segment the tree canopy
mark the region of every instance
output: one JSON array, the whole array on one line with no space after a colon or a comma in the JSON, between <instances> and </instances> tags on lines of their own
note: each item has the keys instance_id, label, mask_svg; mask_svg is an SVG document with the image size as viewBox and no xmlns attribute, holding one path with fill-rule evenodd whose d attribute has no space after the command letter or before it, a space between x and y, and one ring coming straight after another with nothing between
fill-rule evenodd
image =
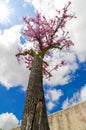
<instances>
[{"instance_id":1,"label":"tree canopy","mask_svg":"<svg viewBox=\"0 0 86 130\"><path fill-rule=\"evenodd\" d=\"M56 66L50 70L47 69L49 65L47 61L44 61L44 56L52 56L52 53L49 51L52 51L52 49L57 49L61 51L64 48L68 48L72 45L74 45L72 41L69 36L69 32L65 29L66 23L73 18L75 18L75 16L74 14L70 14L68 11L69 5L70 7L71 2L70 2L61 10L56 10L56 16L52 19L48 19L40 13L37 10L35 17L23 17L23 20L25 24L25 28L23 29L22 34L25 35L29 43L27 44L33 43L33 47L31 49L21 48L18 49L18 53L16 55L18 59L19 62L21 58L22 55L24 58L24 60L27 65L26 67L30 70L31 70L33 62L34 55L35 56L39 55L42 60L43 58L43 73L45 77L49 79L52 75L52 70L57 70L59 66L61 66L65 64L64 60L63 62L62 60L60 64L56 64Z\"/></svg>"}]
</instances>

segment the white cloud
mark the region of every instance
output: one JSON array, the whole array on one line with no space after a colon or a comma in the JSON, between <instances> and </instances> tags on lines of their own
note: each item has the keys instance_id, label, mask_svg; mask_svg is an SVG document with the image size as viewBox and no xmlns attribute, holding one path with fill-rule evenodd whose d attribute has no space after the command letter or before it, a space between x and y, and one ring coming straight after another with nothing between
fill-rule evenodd
<instances>
[{"instance_id":1,"label":"white cloud","mask_svg":"<svg viewBox=\"0 0 86 130\"><path fill-rule=\"evenodd\" d=\"M77 17L75 20L71 21L71 23L70 23L68 28L70 32L71 37L75 44L74 49L75 52L80 62L85 62L86 60L86 43L85 45L86 39L85 35L86 33L86 27L85 29L86 23L86 16L84 12L86 11L86 4L84 0L79 0L81 1L75 0L77 1L73 0L72 1L72 6L71 4L72 8L72 11L73 9ZM83 6L80 5L84 4L83 5Z\"/></svg>"},{"instance_id":2,"label":"white cloud","mask_svg":"<svg viewBox=\"0 0 86 130\"><path fill-rule=\"evenodd\" d=\"M13 128L15 128L19 126L19 121L13 113L7 113L9 112L0 114L0 128L4 130L9 130Z\"/></svg>"},{"instance_id":3,"label":"white cloud","mask_svg":"<svg viewBox=\"0 0 86 130\"><path fill-rule=\"evenodd\" d=\"M51 101L58 101L61 96L63 95L61 90L51 89L53 90L49 90L48 93Z\"/></svg>"},{"instance_id":4,"label":"white cloud","mask_svg":"<svg viewBox=\"0 0 86 130\"><path fill-rule=\"evenodd\" d=\"M72 98L70 99L67 98L63 103L62 108L63 109L67 108L68 107L72 106L80 102L80 93L78 92L76 93L74 93Z\"/></svg>"},{"instance_id":5,"label":"white cloud","mask_svg":"<svg viewBox=\"0 0 86 130\"><path fill-rule=\"evenodd\" d=\"M46 92L45 97L48 103L47 102L47 107L48 111L52 110L55 106L56 108L56 103L57 105L60 98L63 94L61 90L57 90L54 88L55 89L50 89L47 91Z\"/></svg>"},{"instance_id":6,"label":"white cloud","mask_svg":"<svg viewBox=\"0 0 86 130\"><path fill-rule=\"evenodd\" d=\"M86 85L83 87L82 88L80 93L81 99L81 101L85 101L86 99Z\"/></svg>"},{"instance_id":7,"label":"white cloud","mask_svg":"<svg viewBox=\"0 0 86 130\"><path fill-rule=\"evenodd\" d=\"M74 93L72 98L68 99L68 97L63 103L62 108L64 109L68 107L72 106L80 102L86 101L86 83L81 89L79 92Z\"/></svg>"},{"instance_id":8,"label":"white cloud","mask_svg":"<svg viewBox=\"0 0 86 130\"><path fill-rule=\"evenodd\" d=\"M15 55L17 52L18 46L20 42L20 38L21 34L20 35L21 25L16 25L8 29L5 29L0 35L0 83L4 85L8 88L13 87L18 85L22 85L26 87L27 87L28 75L28 70L26 69L24 64L19 65Z\"/></svg>"},{"instance_id":9,"label":"white cloud","mask_svg":"<svg viewBox=\"0 0 86 130\"><path fill-rule=\"evenodd\" d=\"M56 105L56 104L50 101L49 103L48 101L47 107L48 111L52 110Z\"/></svg>"},{"instance_id":10,"label":"white cloud","mask_svg":"<svg viewBox=\"0 0 86 130\"><path fill-rule=\"evenodd\" d=\"M59 85L63 85L69 83L71 79L71 75L72 77L71 73L74 73L77 68L78 68L78 64L76 62L76 57L75 53L71 51L72 52L62 52L60 55L59 53L55 51L52 59L49 60L50 68L49 66L50 71L54 66L55 68L55 65L60 63L62 59L63 60L66 60L64 61L68 64L62 67L59 67L57 71L53 70L55 71L52 71L52 75L53 75L50 80L48 80L44 79L44 84L48 84L52 86ZM45 62L47 59L48 58L45 58Z\"/></svg>"}]
</instances>

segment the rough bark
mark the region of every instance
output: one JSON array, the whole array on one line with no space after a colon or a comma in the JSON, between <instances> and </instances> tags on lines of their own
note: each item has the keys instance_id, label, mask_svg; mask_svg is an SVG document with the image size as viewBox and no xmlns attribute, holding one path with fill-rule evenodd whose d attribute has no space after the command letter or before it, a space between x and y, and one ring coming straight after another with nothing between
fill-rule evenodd
<instances>
[{"instance_id":1,"label":"rough bark","mask_svg":"<svg viewBox=\"0 0 86 130\"><path fill-rule=\"evenodd\" d=\"M25 103L24 112L21 128L21 130L49 130L47 115L46 110L45 102L44 97L43 86L42 67L42 57L41 57L37 55L38 56L35 56L33 61L33 65L30 76L29 81L29 83L27 89L26 101Z\"/></svg>"}]
</instances>

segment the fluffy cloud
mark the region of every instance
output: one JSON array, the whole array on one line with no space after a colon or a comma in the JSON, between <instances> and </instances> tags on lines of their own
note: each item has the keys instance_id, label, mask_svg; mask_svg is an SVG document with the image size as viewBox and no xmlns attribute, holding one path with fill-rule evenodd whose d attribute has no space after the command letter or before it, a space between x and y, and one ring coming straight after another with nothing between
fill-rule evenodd
<instances>
[{"instance_id":1,"label":"fluffy cloud","mask_svg":"<svg viewBox=\"0 0 86 130\"><path fill-rule=\"evenodd\" d=\"M80 102L86 101L86 85L84 85L79 92L74 93L72 98L70 99L67 98L63 103L62 108L64 109L71 106L76 104Z\"/></svg>"},{"instance_id":2,"label":"fluffy cloud","mask_svg":"<svg viewBox=\"0 0 86 130\"><path fill-rule=\"evenodd\" d=\"M68 25L68 28L70 32L71 37L73 40L75 44L74 49L75 52L80 62L85 62L86 60L86 43L85 45L86 39L85 35L86 33L86 27L85 29L86 23L86 17L84 13L86 9L86 2L85 4L84 0L79 0L81 1L75 0L77 1L72 0L72 11L73 9L77 17L75 20ZM82 3L84 3L83 7L82 5L81 7Z\"/></svg>"},{"instance_id":3,"label":"fluffy cloud","mask_svg":"<svg viewBox=\"0 0 86 130\"><path fill-rule=\"evenodd\" d=\"M56 103L57 105L60 98L63 94L61 90L57 90L54 88L55 89L51 89L47 91L46 92L45 96L47 103L47 107L48 111L52 110L56 105Z\"/></svg>"},{"instance_id":4,"label":"fluffy cloud","mask_svg":"<svg viewBox=\"0 0 86 130\"><path fill-rule=\"evenodd\" d=\"M28 76L28 70L26 69L25 68L24 64L19 65L15 56L15 55L17 52L18 45L20 44L20 38L21 34L20 36L21 25L16 25L8 29L5 29L0 35L0 83L4 85L8 88L19 85L27 86Z\"/></svg>"},{"instance_id":5,"label":"fluffy cloud","mask_svg":"<svg viewBox=\"0 0 86 130\"><path fill-rule=\"evenodd\" d=\"M57 71L53 70L52 73L53 76L52 76L50 80L48 80L44 79L44 83L47 84L49 84L51 86L59 85L63 85L69 83L71 79L71 75L72 77L71 73L72 75L78 67L78 64L76 62L76 56L74 52L73 51L69 52L71 51L65 52L60 53L55 51L54 52L53 57L48 60L48 61L50 65L49 70L52 70L53 66L54 68L56 64L59 64L62 60L66 60L64 61L68 64L62 67L59 67ZM45 62L47 59L48 58L45 58Z\"/></svg>"},{"instance_id":6,"label":"fluffy cloud","mask_svg":"<svg viewBox=\"0 0 86 130\"><path fill-rule=\"evenodd\" d=\"M47 105L48 111L51 111L56 105L56 104L50 101L49 101Z\"/></svg>"},{"instance_id":7,"label":"fluffy cloud","mask_svg":"<svg viewBox=\"0 0 86 130\"><path fill-rule=\"evenodd\" d=\"M80 93L81 101L85 101L86 99L86 85L83 87L82 88Z\"/></svg>"},{"instance_id":8,"label":"fluffy cloud","mask_svg":"<svg viewBox=\"0 0 86 130\"><path fill-rule=\"evenodd\" d=\"M52 89L50 90L49 90L47 94L48 96L47 95L46 99L50 99L52 101L58 101L61 95L62 96L63 95L61 90Z\"/></svg>"},{"instance_id":9,"label":"fluffy cloud","mask_svg":"<svg viewBox=\"0 0 86 130\"><path fill-rule=\"evenodd\" d=\"M4 113L0 114L0 128L4 130L9 130L13 128L15 128L19 126L19 121L13 113Z\"/></svg>"}]
</instances>

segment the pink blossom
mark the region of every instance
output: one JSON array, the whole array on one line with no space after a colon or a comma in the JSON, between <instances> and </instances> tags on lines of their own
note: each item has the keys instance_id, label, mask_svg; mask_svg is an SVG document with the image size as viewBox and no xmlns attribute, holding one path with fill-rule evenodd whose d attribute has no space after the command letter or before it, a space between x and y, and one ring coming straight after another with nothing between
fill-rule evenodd
<instances>
[{"instance_id":1,"label":"pink blossom","mask_svg":"<svg viewBox=\"0 0 86 130\"><path fill-rule=\"evenodd\" d=\"M44 50L48 50L46 51L45 52L45 56L51 56L51 54L49 50L53 48L56 48L62 50L64 46L65 47L69 48L72 45L74 45L72 41L69 36L69 32L65 30L66 23L73 18L75 18L75 15L71 14L68 13L68 9L71 3L70 1L62 10L56 10L57 14L54 19L47 20L45 16L42 15L42 14L37 11L35 17L23 17L23 20L26 25L26 28L22 31L23 35L27 36L27 40L30 42L33 42L34 46L33 44L34 48L33 51L36 52L38 51L38 53L43 51L44 53ZM45 78L50 78L52 76L51 71L54 70L58 70L58 68L66 64L65 63L64 61L61 61L61 63L57 65L50 71L47 69L49 65L48 63L44 61L43 64L43 74L47 77ZM27 64L27 68L31 69L32 66L33 56L29 55L26 55L24 59L26 64ZM20 56L24 51L21 50L23 49L18 49L18 52L21 53L21 54L17 56L19 63L20 61ZM60 36L59 34L60 31ZM28 48L27 49L28 51Z\"/></svg>"}]
</instances>

